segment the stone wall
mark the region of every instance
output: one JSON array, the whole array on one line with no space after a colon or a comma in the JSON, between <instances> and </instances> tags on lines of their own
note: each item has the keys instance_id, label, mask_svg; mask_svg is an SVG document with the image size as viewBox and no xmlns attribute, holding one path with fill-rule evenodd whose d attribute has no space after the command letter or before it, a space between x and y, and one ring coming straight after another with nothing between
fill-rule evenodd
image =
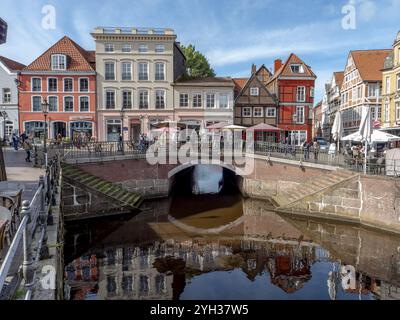
<instances>
[{"instance_id":1,"label":"stone wall","mask_svg":"<svg viewBox=\"0 0 400 320\"><path fill-rule=\"evenodd\" d=\"M152 199L159 198L168 197L169 193L169 179L148 179L146 180L131 180L115 183L117 185L130 192L140 194L143 198L148 199Z\"/></svg>"}]
</instances>

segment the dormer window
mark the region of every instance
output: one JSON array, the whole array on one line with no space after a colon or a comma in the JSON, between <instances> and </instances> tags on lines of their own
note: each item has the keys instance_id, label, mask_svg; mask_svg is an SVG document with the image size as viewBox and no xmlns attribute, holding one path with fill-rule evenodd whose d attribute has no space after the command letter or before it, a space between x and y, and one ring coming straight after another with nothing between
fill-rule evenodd
<instances>
[{"instance_id":1,"label":"dormer window","mask_svg":"<svg viewBox=\"0 0 400 320\"><path fill-rule=\"evenodd\" d=\"M293 64L292 63L291 68L292 73L300 74L304 73L304 69L303 65L299 64Z\"/></svg>"},{"instance_id":2,"label":"dormer window","mask_svg":"<svg viewBox=\"0 0 400 320\"><path fill-rule=\"evenodd\" d=\"M55 54L51 56L51 66L52 70L66 70L67 66L67 59L66 55L59 54Z\"/></svg>"}]
</instances>

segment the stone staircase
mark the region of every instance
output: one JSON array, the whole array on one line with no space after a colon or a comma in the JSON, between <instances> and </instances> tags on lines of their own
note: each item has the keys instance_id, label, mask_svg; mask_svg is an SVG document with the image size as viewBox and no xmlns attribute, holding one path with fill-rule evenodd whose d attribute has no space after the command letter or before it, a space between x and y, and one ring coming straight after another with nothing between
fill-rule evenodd
<instances>
[{"instance_id":1,"label":"stone staircase","mask_svg":"<svg viewBox=\"0 0 400 320\"><path fill-rule=\"evenodd\" d=\"M92 192L98 195L106 197L112 201L116 201L120 203L121 207L130 207L138 210L143 201L141 195L129 192L114 184L108 181L102 179L71 165L63 164L62 167L62 172L63 178L67 181L72 182L73 184L82 186L90 192Z\"/></svg>"},{"instance_id":2,"label":"stone staircase","mask_svg":"<svg viewBox=\"0 0 400 320\"><path fill-rule=\"evenodd\" d=\"M289 208L297 203L306 199L328 191L345 184L351 181L359 176L353 172L345 170L338 170L327 173L326 175L316 177L309 180L297 186L284 191L276 196L274 196L272 200L273 200L278 208Z\"/></svg>"}]
</instances>

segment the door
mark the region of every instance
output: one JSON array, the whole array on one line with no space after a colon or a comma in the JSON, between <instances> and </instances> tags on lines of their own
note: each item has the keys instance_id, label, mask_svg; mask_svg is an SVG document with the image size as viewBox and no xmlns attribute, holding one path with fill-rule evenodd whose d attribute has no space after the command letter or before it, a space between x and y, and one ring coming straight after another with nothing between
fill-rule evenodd
<instances>
[{"instance_id":1,"label":"door","mask_svg":"<svg viewBox=\"0 0 400 320\"><path fill-rule=\"evenodd\" d=\"M64 122L54 122L53 125L53 138L56 139L58 138L56 137L60 134L62 138L65 138L66 136L66 131L67 133L66 127L66 123Z\"/></svg>"},{"instance_id":2,"label":"door","mask_svg":"<svg viewBox=\"0 0 400 320\"><path fill-rule=\"evenodd\" d=\"M136 142L138 142L140 137L141 129L141 125L139 124L131 124L131 136L130 134L131 141Z\"/></svg>"}]
</instances>

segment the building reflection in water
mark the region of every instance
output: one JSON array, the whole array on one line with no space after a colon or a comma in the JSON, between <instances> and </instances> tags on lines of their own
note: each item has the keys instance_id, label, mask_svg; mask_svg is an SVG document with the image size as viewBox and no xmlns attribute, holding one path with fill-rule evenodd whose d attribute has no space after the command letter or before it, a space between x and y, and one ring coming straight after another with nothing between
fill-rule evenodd
<instances>
[{"instance_id":1,"label":"building reflection in water","mask_svg":"<svg viewBox=\"0 0 400 320\"><path fill-rule=\"evenodd\" d=\"M321 295L331 299L353 298L400 299L400 256L393 254L388 258L388 254L400 246L399 239L356 228L352 226L300 219L284 218L266 210L259 202L251 202L244 205L244 219L240 226L232 224L233 231L224 229L224 233L218 235L190 234L181 230L169 221L167 212L163 218L158 217L154 222L154 214L140 221L136 219L133 224L125 223L122 229L117 229L107 237L93 244L88 254L74 260L65 267L66 288L70 288L70 299L121 299L179 300L194 280L208 274L238 270L245 274L249 282L257 282L268 274L270 284L265 283L265 288L272 285L279 288L282 294L289 296L302 293L310 282L318 280L313 278L313 272L325 272L326 276L318 285ZM353 265L356 269L355 288L342 288L341 265ZM118 244L118 239L124 229L129 230L129 237L124 239L125 246ZM377 241L389 251L374 250L373 245ZM223 291L220 298L224 297Z\"/></svg>"}]
</instances>

